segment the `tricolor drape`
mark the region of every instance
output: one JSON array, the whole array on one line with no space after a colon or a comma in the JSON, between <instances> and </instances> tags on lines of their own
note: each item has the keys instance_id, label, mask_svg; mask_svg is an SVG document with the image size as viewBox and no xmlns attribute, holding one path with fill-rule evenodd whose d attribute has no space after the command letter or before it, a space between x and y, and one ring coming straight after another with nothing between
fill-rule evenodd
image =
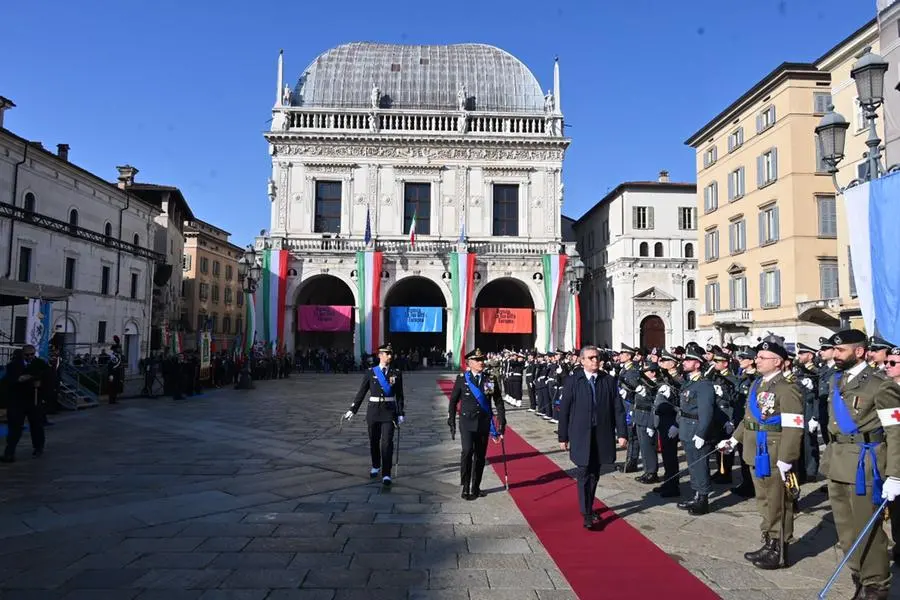
<instances>
[{"instance_id":1,"label":"tricolor drape","mask_svg":"<svg viewBox=\"0 0 900 600\"><path fill-rule=\"evenodd\" d=\"M287 275L289 254L287 250L270 250L263 251L261 279L256 290L256 331L258 340L262 341L268 346L275 348L284 340L284 330L286 301Z\"/></svg>"},{"instance_id":2,"label":"tricolor drape","mask_svg":"<svg viewBox=\"0 0 900 600\"><path fill-rule=\"evenodd\" d=\"M380 341L380 289L383 253L379 251L356 252L358 295L360 302L359 318L357 324L357 351L359 355L363 353L376 354Z\"/></svg>"},{"instance_id":3,"label":"tricolor drape","mask_svg":"<svg viewBox=\"0 0 900 600\"><path fill-rule=\"evenodd\" d=\"M546 343L545 352L551 352L559 343L554 326L557 303L562 285L568 258L566 254L546 254L542 256L545 300L545 311Z\"/></svg>"},{"instance_id":4,"label":"tricolor drape","mask_svg":"<svg viewBox=\"0 0 900 600\"><path fill-rule=\"evenodd\" d=\"M844 194L851 253L851 272L854 279L867 332L895 343L900 342L900 256L897 252L896 210L897 202L900 197L900 175L893 174L847 189Z\"/></svg>"},{"instance_id":5,"label":"tricolor drape","mask_svg":"<svg viewBox=\"0 0 900 600\"><path fill-rule=\"evenodd\" d=\"M569 294L569 304L567 314L567 323L565 336L567 349L580 349L581 345L581 320L579 296L577 295Z\"/></svg>"},{"instance_id":6,"label":"tricolor drape","mask_svg":"<svg viewBox=\"0 0 900 600\"><path fill-rule=\"evenodd\" d=\"M467 353L465 346L473 299L475 263L476 254L470 252L464 253L452 252L450 256L450 264L453 312L453 332L452 345L454 365L463 365L462 357Z\"/></svg>"}]
</instances>

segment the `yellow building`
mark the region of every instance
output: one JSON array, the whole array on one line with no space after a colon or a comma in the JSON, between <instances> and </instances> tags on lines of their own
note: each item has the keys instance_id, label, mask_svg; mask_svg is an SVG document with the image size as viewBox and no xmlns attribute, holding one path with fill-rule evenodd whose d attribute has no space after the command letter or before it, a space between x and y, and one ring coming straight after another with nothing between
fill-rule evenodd
<instances>
[{"instance_id":1,"label":"yellow building","mask_svg":"<svg viewBox=\"0 0 900 600\"><path fill-rule=\"evenodd\" d=\"M872 22L813 63L783 63L684 142L696 150L698 203L699 279L704 291L697 340L732 341L751 344L771 330L791 340L814 344L823 336L840 327L839 310L842 286L847 279L840 277L839 223L836 193L826 165L819 159L813 131L832 101L833 86L838 101L845 102L854 50L865 45L863 41L878 35ZM856 139L848 144L848 157L855 149Z\"/></svg>"},{"instance_id":2,"label":"yellow building","mask_svg":"<svg viewBox=\"0 0 900 600\"><path fill-rule=\"evenodd\" d=\"M238 272L238 261L243 255L243 249L229 242L229 233L201 220L185 221L182 294L183 298L182 329L185 333L183 337L185 349L196 348L197 332L210 330L216 350L230 349L237 333L243 331L244 297Z\"/></svg>"}]
</instances>

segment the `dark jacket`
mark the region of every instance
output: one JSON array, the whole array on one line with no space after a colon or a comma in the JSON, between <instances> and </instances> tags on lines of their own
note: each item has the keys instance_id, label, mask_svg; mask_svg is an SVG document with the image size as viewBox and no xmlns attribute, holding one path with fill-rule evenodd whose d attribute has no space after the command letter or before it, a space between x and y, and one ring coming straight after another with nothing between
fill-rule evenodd
<instances>
[{"instance_id":1,"label":"dark jacket","mask_svg":"<svg viewBox=\"0 0 900 600\"><path fill-rule=\"evenodd\" d=\"M405 402L401 370L389 364L386 379L391 388L392 401L382 402L367 402L366 420L370 423L395 421L397 417L405 415ZM366 397L383 398L385 393L373 367L363 371L363 377L351 408L352 412L356 414Z\"/></svg>"},{"instance_id":2,"label":"dark jacket","mask_svg":"<svg viewBox=\"0 0 900 600\"><path fill-rule=\"evenodd\" d=\"M564 384L560 406L558 440L562 442L570 442L570 458L576 465L587 466L590 460L592 411L596 411L596 426L594 430L600 463L605 464L614 463L616 458L616 438L627 438L623 404L619 399L616 378L602 371L597 372L596 391L596 408L594 408L591 387L583 370L567 378Z\"/></svg>"},{"instance_id":3,"label":"dark jacket","mask_svg":"<svg viewBox=\"0 0 900 600\"><path fill-rule=\"evenodd\" d=\"M37 393L40 397L51 384L49 365L43 360L35 357L27 366L22 358L13 360L7 365L4 378L5 382L4 396L6 396L7 406L14 404L24 406L35 402L35 383L40 382L41 386ZM29 375L30 379L20 382L19 377Z\"/></svg>"},{"instance_id":4,"label":"dark jacket","mask_svg":"<svg viewBox=\"0 0 900 600\"><path fill-rule=\"evenodd\" d=\"M450 418L454 420L459 409L459 427L461 431L469 431L484 434L490 433L490 425L493 415L484 411L471 391L465 380L465 374L459 374L456 380L451 395L448 408ZM506 424L505 407L497 380L485 370L482 374L480 388L484 394L489 405L493 404L497 417L497 432L501 435L505 433ZM475 376L469 372L475 385Z\"/></svg>"}]
</instances>

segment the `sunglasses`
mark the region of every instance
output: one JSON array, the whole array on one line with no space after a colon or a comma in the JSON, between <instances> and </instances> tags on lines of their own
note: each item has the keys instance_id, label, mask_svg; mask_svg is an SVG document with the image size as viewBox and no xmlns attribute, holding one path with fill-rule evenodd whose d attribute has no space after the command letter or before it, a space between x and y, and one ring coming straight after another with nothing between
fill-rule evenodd
<instances>
[{"instance_id":1,"label":"sunglasses","mask_svg":"<svg viewBox=\"0 0 900 600\"><path fill-rule=\"evenodd\" d=\"M25 353L23 356L26 358L33 358L35 355L35 353Z\"/></svg>"},{"instance_id":2,"label":"sunglasses","mask_svg":"<svg viewBox=\"0 0 900 600\"><path fill-rule=\"evenodd\" d=\"M899 365L900 365L900 360L889 360L885 361L885 364L891 367L895 367Z\"/></svg>"},{"instance_id":3,"label":"sunglasses","mask_svg":"<svg viewBox=\"0 0 900 600\"><path fill-rule=\"evenodd\" d=\"M599 356L597 355L592 355L590 356L584 356L583 359L586 360L599 360Z\"/></svg>"}]
</instances>

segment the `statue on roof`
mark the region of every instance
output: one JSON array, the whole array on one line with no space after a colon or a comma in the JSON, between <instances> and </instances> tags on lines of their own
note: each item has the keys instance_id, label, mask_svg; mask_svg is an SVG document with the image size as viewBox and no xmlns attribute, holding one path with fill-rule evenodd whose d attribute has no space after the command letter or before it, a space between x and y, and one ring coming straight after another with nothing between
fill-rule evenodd
<instances>
[{"instance_id":1,"label":"statue on roof","mask_svg":"<svg viewBox=\"0 0 900 600\"><path fill-rule=\"evenodd\" d=\"M285 84L282 93L282 106L290 106L292 99L292 92L289 85Z\"/></svg>"},{"instance_id":2,"label":"statue on roof","mask_svg":"<svg viewBox=\"0 0 900 600\"><path fill-rule=\"evenodd\" d=\"M380 106L381 96L381 92L379 87L373 82L373 86L371 92L370 98L371 102L371 109L378 109Z\"/></svg>"},{"instance_id":3,"label":"statue on roof","mask_svg":"<svg viewBox=\"0 0 900 600\"><path fill-rule=\"evenodd\" d=\"M548 90L548 91L544 98L544 111L547 113L552 113L555 108L555 99L552 91Z\"/></svg>"},{"instance_id":4,"label":"statue on roof","mask_svg":"<svg viewBox=\"0 0 900 600\"><path fill-rule=\"evenodd\" d=\"M457 95L457 105L459 111L465 111L467 105L468 95L467 90L465 84L458 89Z\"/></svg>"}]
</instances>

